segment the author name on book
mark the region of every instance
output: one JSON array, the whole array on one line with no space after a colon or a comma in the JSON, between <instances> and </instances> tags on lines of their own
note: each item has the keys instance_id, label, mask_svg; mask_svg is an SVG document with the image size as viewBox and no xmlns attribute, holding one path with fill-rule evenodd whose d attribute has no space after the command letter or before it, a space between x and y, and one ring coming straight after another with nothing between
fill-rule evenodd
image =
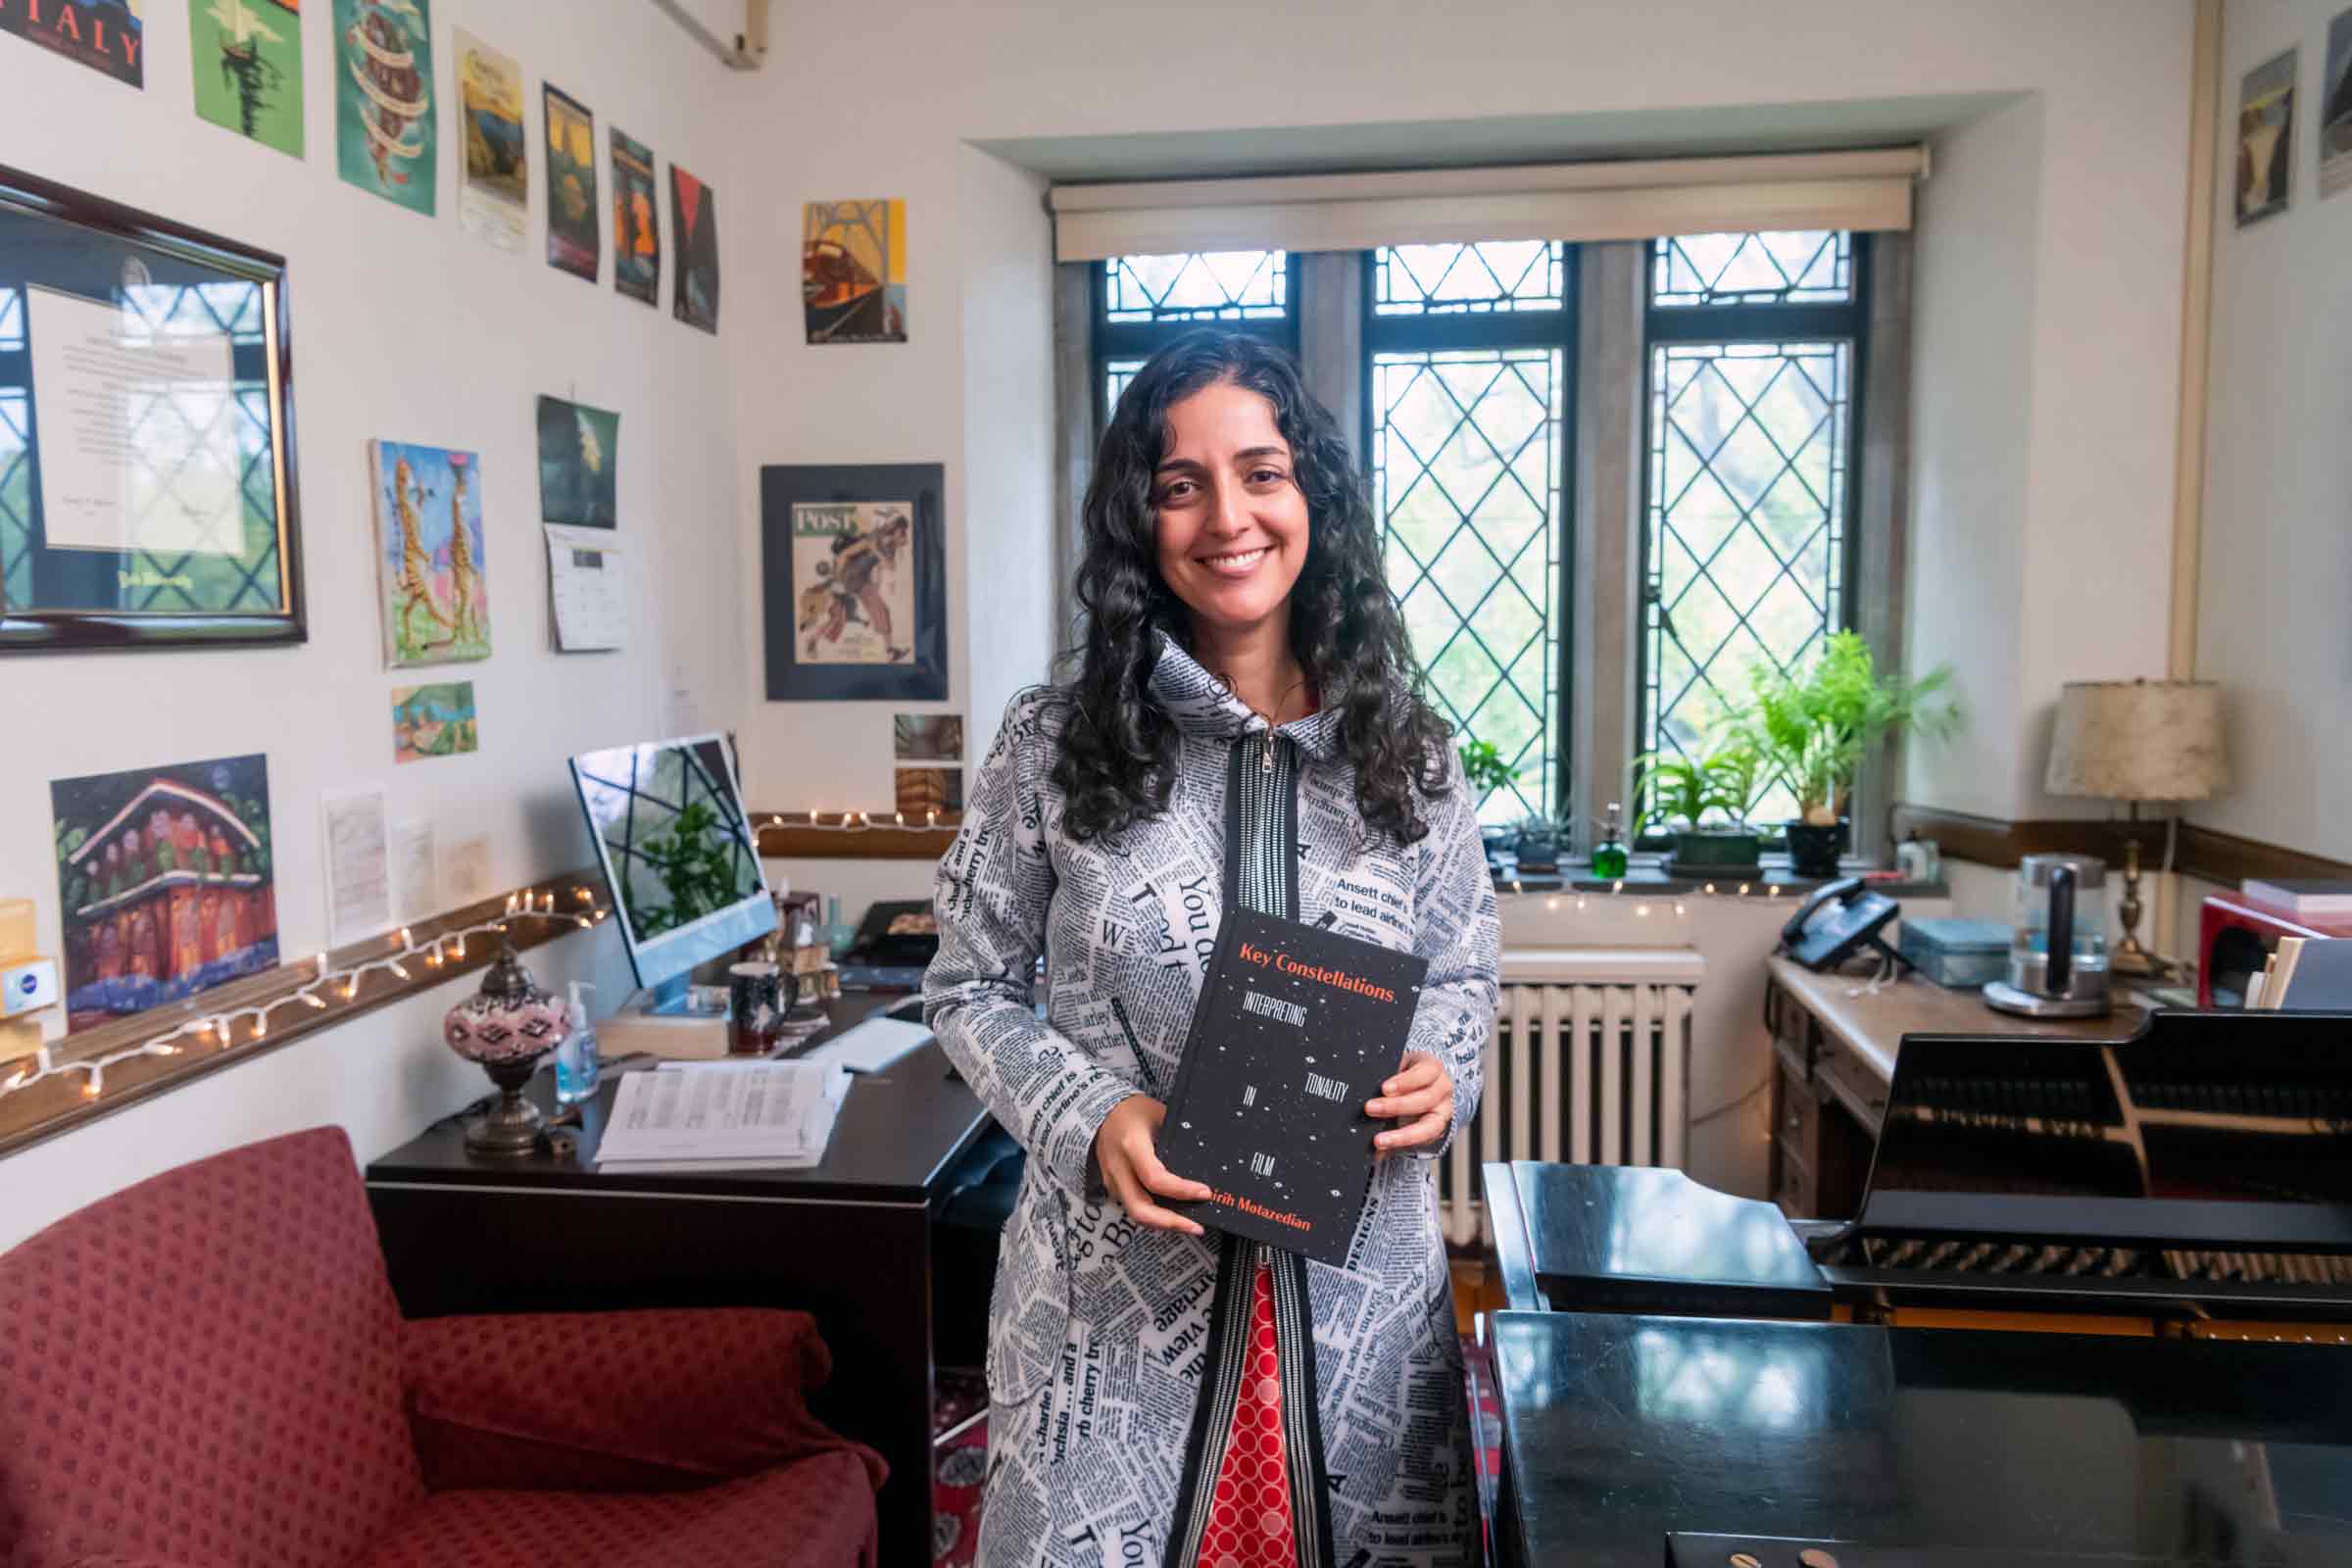
<instances>
[{"instance_id":1,"label":"author name on book","mask_svg":"<svg viewBox=\"0 0 2352 1568\"><path fill-rule=\"evenodd\" d=\"M1295 1213L1275 1209L1245 1197L1212 1188L1209 1200L1233 1208L1241 1212L1302 1232L1311 1232L1315 1227L1314 1222Z\"/></svg>"},{"instance_id":2,"label":"author name on book","mask_svg":"<svg viewBox=\"0 0 2352 1568\"><path fill-rule=\"evenodd\" d=\"M1280 973L1311 980L1386 1003L1394 1003L1396 999L1394 991L1341 968L1303 963L1284 953L1268 950L1245 941L1238 944L1237 955L1240 960Z\"/></svg>"}]
</instances>

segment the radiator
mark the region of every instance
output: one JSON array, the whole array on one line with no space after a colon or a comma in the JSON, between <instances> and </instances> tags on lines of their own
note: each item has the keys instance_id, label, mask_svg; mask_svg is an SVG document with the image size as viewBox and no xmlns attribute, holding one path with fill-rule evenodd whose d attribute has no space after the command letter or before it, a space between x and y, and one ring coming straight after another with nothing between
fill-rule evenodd
<instances>
[{"instance_id":1,"label":"radiator","mask_svg":"<svg viewBox=\"0 0 2352 1568\"><path fill-rule=\"evenodd\" d=\"M1456 1248L1490 1242L1478 1173L1487 1162L1520 1160L1680 1167L1687 1134L1691 998L1706 966L1699 954L1686 950L1581 948L1505 950L1496 1023L1487 1054L1482 1104L1474 1125L1459 1131L1439 1166L1439 1195L1446 1239Z\"/></svg>"}]
</instances>

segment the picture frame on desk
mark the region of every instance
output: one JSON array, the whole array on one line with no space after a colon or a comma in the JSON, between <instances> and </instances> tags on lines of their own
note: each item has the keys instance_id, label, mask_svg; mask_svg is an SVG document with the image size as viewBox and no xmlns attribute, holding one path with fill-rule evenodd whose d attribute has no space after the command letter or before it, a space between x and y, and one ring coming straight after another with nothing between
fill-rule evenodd
<instances>
[{"instance_id":1,"label":"picture frame on desk","mask_svg":"<svg viewBox=\"0 0 2352 1568\"><path fill-rule=\"evenodd\" d=\"M948 697L947 608L942 464L851 466L765 466L760 472L764 659L768 701L942 701Z\"/></svg>"},{"instance_id":2,"label":"picture frame on desk","mask_svg":"<svg viewBox=\"0 0 2352 1568\"><path fill-rule=\"evenodd\" d=\"M0 166L0 392L23 400L0 440L21 440L29 459L24 510L0 509L0 654L109 649L145 650L305 642L285 258L64 185Z\"/></svg>"}]
</instances>

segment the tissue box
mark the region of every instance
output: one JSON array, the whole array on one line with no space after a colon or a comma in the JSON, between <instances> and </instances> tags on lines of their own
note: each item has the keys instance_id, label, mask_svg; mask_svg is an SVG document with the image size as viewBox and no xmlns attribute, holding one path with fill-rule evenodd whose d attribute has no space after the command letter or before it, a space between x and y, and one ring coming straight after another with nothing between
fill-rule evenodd
<instances>
[{"instance_id":1,"label":"tissue box","mask_svg":"<svg viewBox=\"0 0 2352 1568\"><path fill-rule=\"evenodd\" d=\"M1972 989L2005 976L2012 937L2010 924L1998 920L1944 917L1901 920L1896 951L1930 980L1952 989Z\"/></svg>"}]
</instances>

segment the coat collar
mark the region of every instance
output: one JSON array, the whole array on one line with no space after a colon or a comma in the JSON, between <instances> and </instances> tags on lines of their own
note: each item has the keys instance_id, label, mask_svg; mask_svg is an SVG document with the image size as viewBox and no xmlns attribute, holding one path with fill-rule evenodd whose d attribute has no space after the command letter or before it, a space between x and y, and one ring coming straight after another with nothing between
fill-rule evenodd
<instances>
[{"instance_id":1,"label":"coat collar","mask_svg":"<svg viewBox=\"0 0 2352 1568\"><path fill-rule=\"evenodd\" d=\"M1186 734L1225 743L1246 734L1262 733L1266 723L1163 628L1158 631L1159 652L1147 683L1148 694ZM1333 700L1338 693L1322 692L1318 711L1282 725L1277 731L1316 758L1328 760L1340 755L1338 710Z\"/></svg>"}]
</instances>

